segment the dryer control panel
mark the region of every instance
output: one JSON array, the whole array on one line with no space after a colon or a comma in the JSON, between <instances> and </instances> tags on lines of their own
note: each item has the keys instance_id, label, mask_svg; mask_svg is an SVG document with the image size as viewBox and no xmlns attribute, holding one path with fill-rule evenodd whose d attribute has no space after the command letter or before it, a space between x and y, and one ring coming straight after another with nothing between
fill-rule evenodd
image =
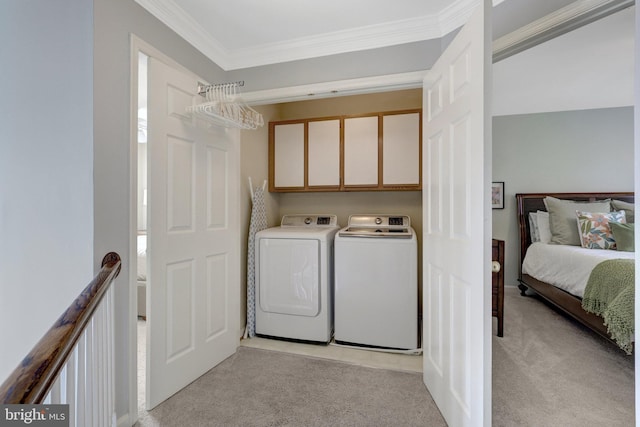
<instances>
[{"instance_id":1,"label":"dryer control panel","mask_svg":"<svg viewBox=\"0 0 640 427\"><path fill-rule=\"evenodd\" d=\"M286 215L282 217L281 226L283 227L336 227L338 224L336 215Z\"/></svg>"}]
</instances>

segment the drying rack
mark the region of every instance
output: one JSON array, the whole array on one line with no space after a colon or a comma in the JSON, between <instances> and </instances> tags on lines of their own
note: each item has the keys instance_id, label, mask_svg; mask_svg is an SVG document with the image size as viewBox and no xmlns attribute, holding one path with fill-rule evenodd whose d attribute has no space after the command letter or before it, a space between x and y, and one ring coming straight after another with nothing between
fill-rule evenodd
<instances>
[{"instance_id":1,"label":"drying rack","mask_svg":"<svg viewBox=\"0 0 640 427\"><path fill-rule=\"evenodd\" d=\"M242 101L238 93L238 88L244 85L243 81L239 82L207 85L202 83L198 83L198 94L206 98L206 102L199 104L187 107L187 112L212 124L227 127L253 130L264 125L264 123L262 115Z\"/></svg>"}]
</instances>

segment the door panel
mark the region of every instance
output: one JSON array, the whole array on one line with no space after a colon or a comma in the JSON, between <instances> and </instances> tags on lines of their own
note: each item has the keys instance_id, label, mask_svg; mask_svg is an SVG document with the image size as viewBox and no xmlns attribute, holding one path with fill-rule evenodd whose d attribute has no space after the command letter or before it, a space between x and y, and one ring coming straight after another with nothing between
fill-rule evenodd
<instances>
[{"instance_id":1,"label":"door panel","mask_svg":"<svg viewBox=\"0 0 640 427\"><path fill-rule=\"evenodd\" d=\"M198 81L196 77L169 67L154 58L149 58L148 219L148 261L149 275L147 285L149 297L147 339L147 410L152 408L184 387L235 352L240 338L240 315L239 186L239 131L213 127L195 120L185 113L187 106L203 100L196 93Z\"/></svg>"},{"instance_id":2,"label":"door panel","mask_svg":"<svg viewBox=\"0 0 640 427\"><path fill-rule=\"evenodd\" d=\"M378 186L378 116L369 117L349 118L344 120L344 186Z\"/></svg>"},{"instance_id":3,"label":"door panel","mask_svg":"<svg viewBox=\"0 0 640 427\"><path fill-rule=\"evenodd\" d=\"M207 211L207 226L208 230L224 228L227 224L227 219L226 215L228 210L226 194L228 183L227 178L229 174L228 165L229 164L227 151L218 147L212 146L206 146L207 158L206 158Z\"/></svg>"},{"instance_id":4,"label":"door panel","mask_svg":"<svg viewBox=\"0 0 640 427\"><path fill-rule=\"evenodd\" d=\"M206 281L207 287L207 323L206 340L214 339L218 334L223 333L228 329L227 319L228 315L227 303L228 299L228 292L227 267L229 263L227 254L216 254L207 257L207 277ZM223 282L223 286L218 285Z\"/></svg>"},{"instance_id":5,"label":"door panel","mask_svg":"<svg viewBox=\"0 0 640 427\"><path fill-rule=\"evenodd\" d=\"M400 114L384 115L383 120L383 185L403 185L420 183L420 164L419 160L420 148L420 116L418 112L408 114Z\"/></svg>"},{"instance_id":6,"label":"door panel","mask_svg":"<svg viewBox=\"0 0 640 427\"><path fill-rule=\"evenodd\" d=\"M194 323L191 315L189 314L194 312L193 302L194 271L193 260L190 260L167 265L166 293L167 297L166 323L167 327L167 346L166 363L170 363L176 358L190 351L194 351Z\"/></svg>"},{"instance_id":7,"label":"door panel","mask_svg":"<svg viewBox=\"0 0 640 427\"><path fill-rule=\"evenodd\" d=\"M490 77L490 44L485 32L492 3L485 0L435 64L425 82L423 102L426 115L424 130L423 213L424 234L423 241L424 300L423 357L424 381L449 426L478 426L491 424L491 284L490 261L491 211L489 206L491 166L489 91L484 88Z\"/></svg>"},{"instance_id":8,"label":"door panel","mask_svg":"<svg viewBox=\"0 0 640 427\"><path fill-rule=\"evenodd\" d=\"M334 186L338 187L340 184L340 120L324 120L322 121L312 121L308 123L308 186Z\"/></svg>"},{"instance_id":9,"label":"door panel","mask_svg":"<svg viewBox=\"0 0 640 427\"><path fill-rule=\"evenodd\" d=\"M274 183L275 187L304 187L305 183L305 127L303 123L294 124L278 125L274 127L274 176Z\"/></svg>"},{"instance_id":10,"label":"door panel","mask_svg":"<svg viewBox=\"0 0 640 427\"><path fill-rule=\"evenodd\" d=\"M173 137L167 137L167 202L168 226L167 231L171 233L189 231L193 231L194 226L193 221L194 209L193 202L193 198L195 171L195 157L194 142Z\"/></svg>"}]
</instances>

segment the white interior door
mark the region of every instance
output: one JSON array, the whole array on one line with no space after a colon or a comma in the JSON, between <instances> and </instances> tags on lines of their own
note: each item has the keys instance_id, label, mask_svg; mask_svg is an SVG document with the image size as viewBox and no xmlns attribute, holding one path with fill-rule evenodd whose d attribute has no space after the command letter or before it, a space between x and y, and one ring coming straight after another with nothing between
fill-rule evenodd
<instances>
[{"instance_id":1,"label":"white interior door","mask_svg":"<svg viewBox=\"0 0 640 427\"><path fill-rule=\"evenodd\" d=\"M423 301L423 359L424 381L449 426L481 426L491 424L491 297L490 255L491 213L489 204L491 167L490 88L491 45L489 35L485 35L485 27L490 28L491 1L485 0L439 59L425 80L423 103L424 118L423 181L423 264L424 278Z\"/></svg>"},{"instance_id":2,"label":"white interior door","mask_svg":"<svg viewBox=\"0 0 640 427\"><path fill-rule=\"evenodd\" d=\"M149 58L148 120L149 128L148 157L148 266L148 309L146 400L147 409L153 408L235 352L239 342L240 321L239 204L239 131L214 128L194 121L186 112L186 107L203 99L196 94L197 78L172 68L157 60Z\"/></svg>"}]
</instances>

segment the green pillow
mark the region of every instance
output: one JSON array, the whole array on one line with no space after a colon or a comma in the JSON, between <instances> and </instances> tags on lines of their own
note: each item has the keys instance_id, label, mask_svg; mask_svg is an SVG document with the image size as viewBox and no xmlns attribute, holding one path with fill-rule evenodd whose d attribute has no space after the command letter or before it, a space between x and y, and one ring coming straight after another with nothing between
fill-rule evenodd
<instances>
[{"instance_id":1,"label":"green pillow","mask_svg":"<svg viewBox=\"0 0 640 427\"><path fill-rule=\"evenodd\" d=\"M609 223L612 231L613 236L616 242L617 250L622 251L633 252L635 251L634 236L634 223Z\"/></svg>"},{"instance_id":2,"label":"green pillow","mask_svg":"<svg viewBox=\"0 0 640 427\"><path fill-rule=\"evenodd\" d=\"M625 211L626 223L634 223L634 213L635 209L634 203L632 203L614 199L611 201L612 209L616 211L623 210Z\"/></svg>"},{"instance_id":3,"label":"green pillow","mask_svg":"<svg viewBox=\"0 0 640 427\"><path fill-rule=\"evenodd\" d=\"M610 199L593 202L578 202L570 200L565 200L548 196L543 199L549 215L551 234L551 243L559 244L580 246L581 244L578 229L576 211L599 213L607 213L611 211L611 206Z\"/></svg>"}]
</instances>

